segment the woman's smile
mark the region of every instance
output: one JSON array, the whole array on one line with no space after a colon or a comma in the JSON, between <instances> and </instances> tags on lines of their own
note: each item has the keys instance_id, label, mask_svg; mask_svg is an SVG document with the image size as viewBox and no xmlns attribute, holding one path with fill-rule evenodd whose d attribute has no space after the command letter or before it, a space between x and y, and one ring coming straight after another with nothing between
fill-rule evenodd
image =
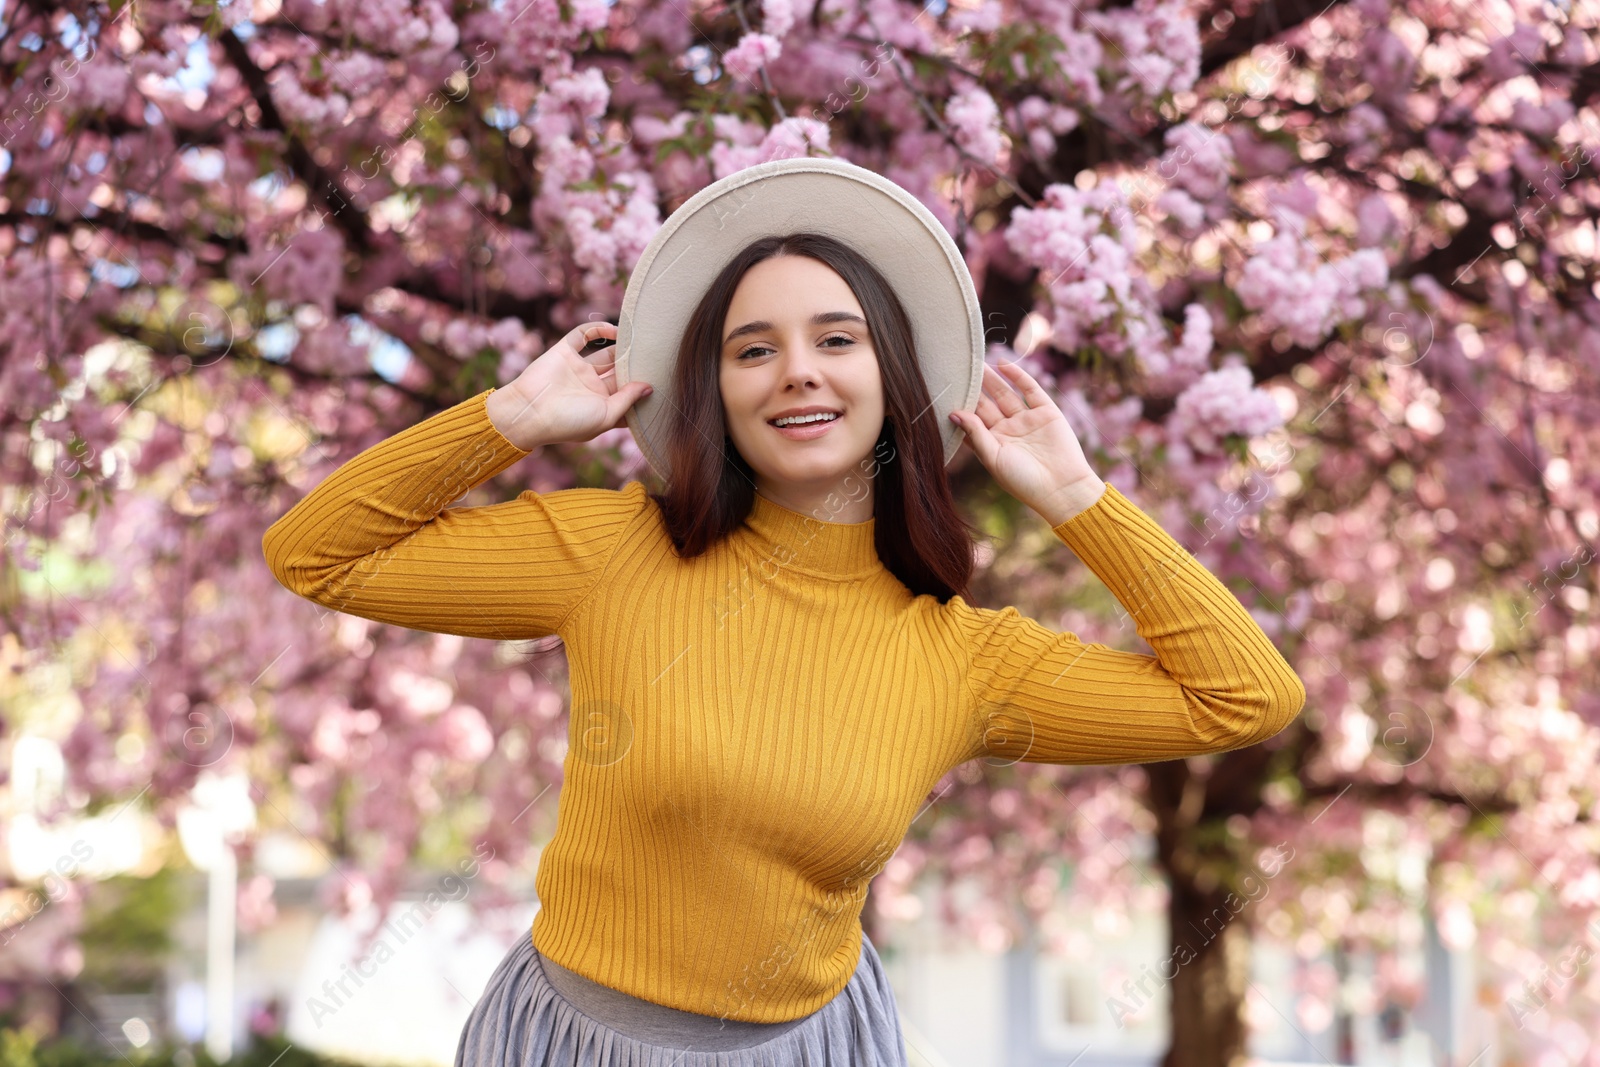
<instances>
[{"instance_id":1,"label":"woman's smile","mask_svg":"<svg viewBox=\"0 0 1600 1067\"><path fill-rule=\"evenodd\" d=\"M837 423L842 420L843 415L836 415L832 417L802 422L798 424L773 427L782 435L792 440L799 441L816 439L824 435Z\"/></svg>"}]
</instances>

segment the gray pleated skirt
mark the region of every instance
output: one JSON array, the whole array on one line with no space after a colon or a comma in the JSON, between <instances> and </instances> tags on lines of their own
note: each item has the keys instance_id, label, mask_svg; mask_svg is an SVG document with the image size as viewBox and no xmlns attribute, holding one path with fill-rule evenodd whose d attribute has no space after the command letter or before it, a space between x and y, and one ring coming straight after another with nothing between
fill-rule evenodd
<instances>
[{"instance_id":1,"label":"gray pleated skirt","mask_svg":"<svg viewBox=\"0 0 1600 1067\"><path fill-rule=\"evenodd\" d=\"M768 1024L717 1019L650 1003L592 982L544 958L532 944L531 932L520 938L497 967L464 1026L458 1044L454 1067L909 1067L893 993L876 950L864 934L858 966L845 988L822 1008L796 1021Z\"/></svg>"}]
</instances>

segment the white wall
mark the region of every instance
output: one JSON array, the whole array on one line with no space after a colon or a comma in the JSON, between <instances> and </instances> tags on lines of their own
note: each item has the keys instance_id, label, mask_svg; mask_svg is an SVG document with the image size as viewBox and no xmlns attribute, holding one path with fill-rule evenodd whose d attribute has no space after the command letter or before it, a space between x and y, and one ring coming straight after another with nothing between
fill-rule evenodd
<instances>
[{"instance_id":1,"label":"white wall","mask_svg":"<svg viewBox=\"0 0 1600 1067\"><path fill-rule=\"evenodd\" d=\"M325 916L311 939L289 996L286 1037L307 1049L360 1061L452 1065L463 1024L517 935L528 937L535 908L529 906L504 920L517 932L487 933L465 902L443 901L431 915L417 902L402 902L378 938L353 966L360 933L372 925L374 914L359 915L349 923Z\"/></svg>"}]
</instances>

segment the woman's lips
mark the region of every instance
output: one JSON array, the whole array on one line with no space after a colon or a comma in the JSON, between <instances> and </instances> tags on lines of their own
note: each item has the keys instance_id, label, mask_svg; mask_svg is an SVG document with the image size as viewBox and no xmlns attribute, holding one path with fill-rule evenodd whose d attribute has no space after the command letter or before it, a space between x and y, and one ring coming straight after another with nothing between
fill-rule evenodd
<instances>
[{"instance_id":1,"label":"woman's lips","mask_svg":"<svg viewBox=\"0 0 1600 1067\"><path fill-rule=\"evenodd\" d=\"M779 433L792 440L808 440L820 437L844 418L842 414L833 419L803 424L797 426L773 427Z\"/></svg>"}]
</instances>

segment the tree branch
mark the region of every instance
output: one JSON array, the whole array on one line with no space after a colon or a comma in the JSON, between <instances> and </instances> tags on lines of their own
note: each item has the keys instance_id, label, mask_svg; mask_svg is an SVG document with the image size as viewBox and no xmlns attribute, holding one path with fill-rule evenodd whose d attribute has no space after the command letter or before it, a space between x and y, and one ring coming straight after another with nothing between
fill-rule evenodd
<instances>
[{"instance_id":1,"label":"tree branch","mask_svg":"<svg viewBox=\"0 0 1600 1067\"><path fill-rule=\"evenodd\" d=\"M244 43L232 30L218 37L231 63L236 67L261 112L259 128L282 133L285 144L284 158L306 184L311 195L329 209L335 224L346 237L350 245L363 255L374 250L370 223L362 210L355 205L351 197L314 158L299 138L288 129L275 105L264 73L251 58Z\"/></svg>"}]
</instances>

